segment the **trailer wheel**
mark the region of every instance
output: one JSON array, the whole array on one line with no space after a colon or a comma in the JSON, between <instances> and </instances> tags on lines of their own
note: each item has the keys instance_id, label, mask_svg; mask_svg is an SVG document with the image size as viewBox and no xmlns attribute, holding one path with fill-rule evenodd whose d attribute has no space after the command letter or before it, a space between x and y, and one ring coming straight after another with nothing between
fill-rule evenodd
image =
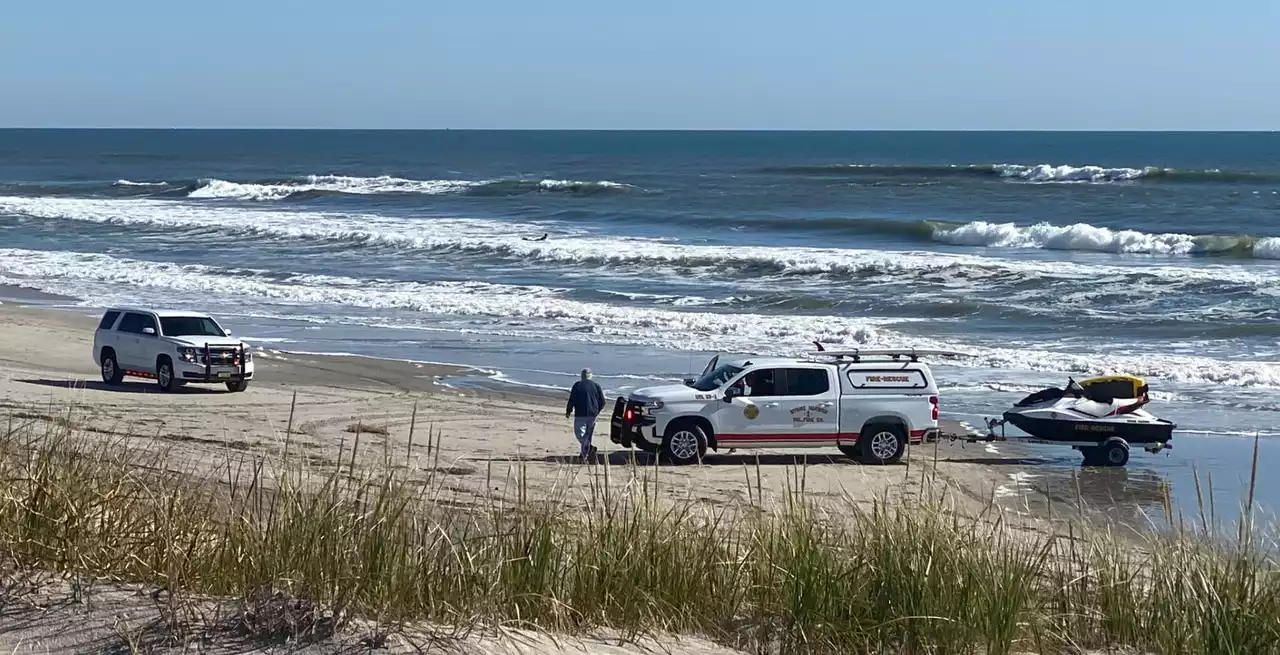
<instances>
[{"instance_id":1,"label":"trailer wheel","mask_svg":"<svg viewBox=\"0 0 1280 655\"><path fill-rule=\"evenodd\" d=\"M1114 440L1104 444L1099 448L1103 466L1122 467L1126 465L1129 459L1129 448L1127 444L1119 440Z\"/></svg>"}]
</instances>

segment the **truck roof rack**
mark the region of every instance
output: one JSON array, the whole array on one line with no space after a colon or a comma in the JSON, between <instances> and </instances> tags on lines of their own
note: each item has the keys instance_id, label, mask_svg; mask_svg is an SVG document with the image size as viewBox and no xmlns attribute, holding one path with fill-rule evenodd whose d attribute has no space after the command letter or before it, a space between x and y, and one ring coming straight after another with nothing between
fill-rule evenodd
<instances>
[{"instance_id":1,"label":"truck roof rack","mask_svg":"<svg viewBox=\"0 0 1280 655\"><path fill-rule=\"evenodd\" d=\"M808 353L813 358L830 358L838 361L848 359L856 362L868 357L886 357L896 361L905 358L911 361L918 361L921 356L956 357L967 356L966 353L945 350L929 349L905 348L901 349L863 349L841 350L821 350Z\"/></svg>"}]
</instances>

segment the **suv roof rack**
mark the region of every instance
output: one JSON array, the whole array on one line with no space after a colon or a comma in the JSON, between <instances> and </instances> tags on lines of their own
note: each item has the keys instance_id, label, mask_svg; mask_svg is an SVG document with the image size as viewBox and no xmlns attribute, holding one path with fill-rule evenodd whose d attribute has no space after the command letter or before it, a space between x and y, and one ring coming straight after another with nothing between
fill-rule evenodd
<instances>
[{"instance_id":1,"label":"suv roof rack","mask_svg":"<svg viewBox=\"0 0 1280 655\"><path fill-rule=\"evenodd\" d=\"M910 361L918 361L921 356L957 357L966 356L966 353L945 350L929 349L903 348L905 349L863 349L841 350L820 350L807 353L814 358L830 358L838 360L850 359L855 362L867 357L887 357L896 361L906 357Z\"/></svg>"}]
</instances>

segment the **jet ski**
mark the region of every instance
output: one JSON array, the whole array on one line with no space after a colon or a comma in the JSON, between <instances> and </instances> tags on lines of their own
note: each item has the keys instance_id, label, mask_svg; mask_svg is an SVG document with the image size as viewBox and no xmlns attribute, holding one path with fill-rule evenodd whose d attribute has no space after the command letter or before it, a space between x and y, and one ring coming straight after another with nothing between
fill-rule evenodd
<instances>
[{"instance_id":1,"label":"jet ski","mask_svg":"<svg viewBox=\"0 0 1280 655\"><path fill-rule=\"evenodd\" d=\"M1110 376L1090 379L1080 383L1070 378L1066 387L1043 389L1027 396L1003 413L1002 420L989 421L990 429L1007 422L1040 442L1070 445L1084 452L1086 463L1122 466L1128 461L1128 445L1133 444L1153 452L1170 446L1175 423L1154 416L1144 409L1150 397L1146 383L1140 378L1129 376Z\"/></svg>"}]
</instances>

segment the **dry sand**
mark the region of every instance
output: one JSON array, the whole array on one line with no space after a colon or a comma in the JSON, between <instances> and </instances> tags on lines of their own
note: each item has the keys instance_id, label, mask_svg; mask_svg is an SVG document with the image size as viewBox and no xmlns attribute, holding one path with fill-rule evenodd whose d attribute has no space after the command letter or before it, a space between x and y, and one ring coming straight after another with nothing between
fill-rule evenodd
<instances>
[{"instance_id":1,"label":"dry sand","mask_svg":"<svg viewBox=\"0 0 1280 655\"><path fill-rule=\"evenodd\" d=\"M354 357L293 355L267 352L258 357L256 378L246 393L229 393L219 386L190 385L173 394L161 393L151 381L133 380L115 388L102 384L91 354L96 319L83 313L0 304L0 421L40 421L69 412L71 420L93 432L132 435L132 443L142 446L160 445L198 468L203 461L223 460L228 454L277 453L283 450L292 401L297 396L288 448L321 467L349 463L356 435L348 429L358 420L384 434L361 433L358 462L373 464L387 457L416 471L432 469L459 503L514 499L516 488L508 481L523 474L528 494L589 494L608 474L611 484L626 487L632 462L651 463L649 457L621 450L607 441L607 416L600 421L596 442L602 454L599 466L575 462L576 447L561 397L523 392L450 387L448 379L468 372L461 368ZM919 492L921 479L929 475L952 490L958 512L981 511L1022 460L993 454L982 445L941 444L916 447L903 466L860 466L834 450L754 451L709 455L701 466L657 466L663 494L712 506L750 503L754 488L764 489L765 502L780 496L803 464L806 496L865 505L884 498L901 499ZM55 638L59 621L43 611L21 630L0 630L0 648L18 652L53 652L68 645L66 635ZM101 639L115 633L111 617L153 605L114 591L114 610L85 622L86 638ZM578 652L625 652L583 642L569 649ZM439 447L428 454L428 434L439 434ZM715 652L711 645L697 644L690 652ZM85 608L73 602L60 611L82 612ZM415 407L417 416L413 442L408 438ZM527 652L551 652L546 643ZM73 639L77 649L91 642Z\"/></svg>"},{"instance_id":2,"label":"dry sand","mask_svg":"<svg viewBox=\"0 0 1280 655\"><path fill-rule=\"evenodd\" d=\"M161 393L152 381L129 379L121 387L103 385L91 355L95 318L77 312L0 305L0 416L38 416L75 410L74 422L98 431L126 433L161 442L195 461L230 450L276 452L282 448L295 392L297 397L290 445L320 464L350 457L355 434L349 428L359 421L387 434L361 434L359 460L375 462L387 454L396 462L435 467L456 477L454 488L483 496L507 493L493 480L504 480L521 470L532 489L588 488L591 477L603 477L602 466L584 466L576 461L577 448L561 397L537 393L450 387L449 378L469 373L463 368L357 357L300 355L268 352L258 355L256 377L246 393L233 394L216 385L188 385L175 394ZM835 449L711 452L702 466L661 467L658 473L668 494L719 506L747 499L747 475L767 492L781 492L798 466L806 465L805 488L812 496L864 502L908 491L906 484L937 458L937 474L977 504L984 503L1008 475L999 466L1020 461L985 453L982 445L945 444L916 447L903 466L858 466ZM604 462L629 465L634 454L608 442L607 414L602 416L595 437ZM440 449L427 460L427 434L440 434ZM416 403L415 443L410 446L409 431ZM641 464L652 463L648 456L637 452L634 459Z\"/></svg>"}]
</instances>

